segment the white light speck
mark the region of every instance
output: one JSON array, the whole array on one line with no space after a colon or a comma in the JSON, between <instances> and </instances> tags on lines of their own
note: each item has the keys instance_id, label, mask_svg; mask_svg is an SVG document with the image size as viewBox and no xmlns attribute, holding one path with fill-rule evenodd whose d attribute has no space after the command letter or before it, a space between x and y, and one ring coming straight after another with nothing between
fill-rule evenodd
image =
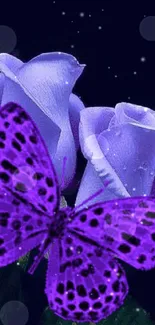
<instances>
[{"instance_id":1,"label":"white light speck","mask_svg":"<svg viewBox=\"0 0 155 325\"><path fill-rule=\"evenodd\" d=\"M19 250L22 250L22 247L19 247Z\"/></svg>"},{"instance_id":2,"label":"white light speck","mask_svg":"<svg viewBox=\"0 0 155 325\"><path fill-rule=\"evenodd\" d=\"M71 23L75 22L73 21L72 19Z\"/></svg>"},{"instance_id":3,"label":"white light speck","mask_svg":"<svg viewBox=\"0 0 155 325\"><path fill-rule=\"evenodd\" d=\"M17 261L16 265L20 266L20 263L18 262Z\"/></svg>"},{"instance_id":4,"label":"white light speck","mask_svg":"<svg viewBox=\"0 0 155 325\"><path fill-rule=\"evenodd\" d=\"M98 26L98 29L101 30L102 28L102 26Z\"/></svg>"},{"instance_id":5,"label":"white light speck","mask_svg":"<svg viewBox=\"0 0 155 325\"><path fill-rule=\"evenodd\" d=\"M139 312L140 310L140 308L136 308L136 312Z\"/></svg>"},{"instance_id":6,"label":"white light speck","mask_svg":"<svg viewBox=\"0 0 155 325\"><path fill-rule=\"evenodd\" d=\"M65 293L67 296L68 292L68 291L66 291Z\"/></svg>"},{"instance_id":7,"label":"white light speck","mask_svg":"<svg viewBox=\"0 0 155 325\"><path fill-rule=\"evenodd\" d=\"M113 77L117 78L119 76L116 75Z\"/></svg>"},{"instance_id":8,"label":"white light speck","mask_svg":"<svg viewBox=\"0 0 155 325\"><path fill-rule=\"evenodd\" d=\"M129 101L131 98L129 95L128 97Z\"/></svg>"},{"instance_id":9,"label":"white light speck","mask_svg":"<svg viewBox=\"0 0 155 325\"><path fill-rule=\"evenodd\" d=\"M72 48L74 48L76 46L72 44L71 47Z\"/></svg>"},{"instance_id":10,"label":"white light speck","mask_svg":"<svg viewBox=\"0 0 155 325\"><path fill-rule=\"evenodd\" d=\"M63 11L62 14L63 15L67 14Z\"/></svg>"},{"instance_id":11,"label":"white light speck","mask_svg":"<svg viewBox=\"0 0 155 325\"><path fill-rule=\"evenodd\" d=\"M108 66L108 70L109 69L112 67Z\"/></svg>"},{"instance_id":12,"label":"white light speck","mask_svg":"<svg viewBox=\"0 0 155 325\"><path fill-rule=\"evenodd\" d=\"M53 4L55 4L55 1L53 1Z\"/></svg>"},{"instance_id":13,"label":"white light speck","mask_svg":"<svg viewBox=\"0 0 155 325\"><path fill-rule=\"evenodd\" d=\"M58 52L59 56L61 53L62 52Z\"/></svg>"},{"instance_id":14,"label":"white light speck","mask_svg":"<svg viewBox=\"0 0 155 325\"><path fill-rule=\"evenodd\" d=\"M78 35L80 32L81 31L77 31Z\"/></svg>"},{"instance_id":15,"label":"white light speck","mask_svg":"<svg viewBox=\"0 0 155 325\"><path fill-rule=\"evenodd\" d=\"M141 62L145 62L146 60L146 58L145 57L141 57L140 60Z\"/></svg>"},{"instance_id":16,"label":"white light speck","mask_svg":"<svg viewBox=\"0 0 155 325\"><path fill-rule=\"evenodd\" d=\"M144 112L147 112L148 110L148 108L146 107L144 107Z\"/></svg>"},{"instance_id":17,"label":"white light speck","mask_svg":"<svg viewBox=\"0 0 155 325\"><path fill-rule=\"evenodd\" d=\"M85 13L84 12L80 12L79 16L83 18L85 15Z\"/></svg>"},{"instance_id":18,"label":"white light speck","mask_svg":"<svg viewBox=\"0 0 155 325\"><path fill-rule=\"evenodd\" d=\"M135 75L138 73L135 71L132 73Z\"/></svg>"},{"instance_id":19,"label":"white light speck","mask_svg":"<svg viewBox=\"0 0 155 325\"><path fill-rule=\"evenodd\" d=\"M137 189L135 188L131 189L134 191Z\"/></svg>"},{"instance_id":20,"label":"white light speck","mask_svg":"<svg viewBox=\"0 0 155 325\"><path fill-rule=\"evenodd\" d=\"M89 13L89 17L92 17L91 13L90 15Z\"/></svg>"},{"instance_id":21,"label":"white light speck","mask_svg":"<svg viewBox=\"0 0 155 325\"><path fill-rule=\"evenodd\" d=\"M105 9L102 9L102 13L104 10Z\"/></svg>"},{"instance_id":22,"label":"white light speck","mask_svg":"<svg viewBox=\"0 0 155 325\"><path fill-rule=\"evenodd\" d=\"M108 282L111 282L111 279L107 279Z\"/></svg>"},{"instance_id":23,"label":"white light speck","mask_svg":"<svg viewBox=\"0 0 155 325\"><path fill-rule=\"evenodd\" d=\"M68 85L70 83L67 81L65 81L65 84Z\"/></svg>"}]
</instances>

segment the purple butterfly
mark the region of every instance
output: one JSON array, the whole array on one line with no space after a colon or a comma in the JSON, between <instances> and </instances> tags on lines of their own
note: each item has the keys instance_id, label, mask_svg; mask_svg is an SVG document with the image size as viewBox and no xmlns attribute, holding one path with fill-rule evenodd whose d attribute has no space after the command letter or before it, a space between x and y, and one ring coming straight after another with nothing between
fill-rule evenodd
<instances>
[{"instance_id":1,"label":"purple butterfly","mask_svg":"<svg viewBox=\"0 0 155 325\"><path fill-rule=\"evenodd\" d=\"M154 267L155 263L155 199L151 197L135 197L108 201L92 205L87 208L77 211L82 204L74 209L68 208L60 209L60 196L58 183L55 171L44 143L35 125L27 113L15 103L9 103L0 109L0 267L4 266L15 261L35 247L39 246L39 252L29 271L32 274L45 254L50 249L45 289L50 307L56 314L65 319L82 322L89 321L96 322L107 317L122 305L128 291L128 286L125 274L121 266L114 258L117 257L139 269L147 270Z\"/></svg>"}]
</instances>

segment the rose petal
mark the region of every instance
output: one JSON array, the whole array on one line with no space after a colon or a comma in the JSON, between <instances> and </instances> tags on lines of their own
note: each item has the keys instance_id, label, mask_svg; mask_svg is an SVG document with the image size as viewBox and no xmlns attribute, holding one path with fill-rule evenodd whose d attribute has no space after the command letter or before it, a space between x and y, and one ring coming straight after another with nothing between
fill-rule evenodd
<instances>
[{"instance_id":1,"label":"rose petal","mask_svg":"<svg viewBox=\"0 0 155 325\"><path fill-rule=\"evenodd\" d=\"M128 192L131 196L148 195L150 194L153 181L155 174L154 170L155 164L155 126L153 127L153 120L152 123L152 127L137 125L139 124L125 124L118 127L113 128L109 131L103 131L98 138L98 142L102 152L104 152L104 144L105 138L109 145L109 149L106 154L106 157L110 165L114 170L125 186Z\"/></svg>"},{"instance_id":2,"label":"rose petal","mask_svg":"<svg viewBox=\"0 0 155 325\"><path fill-rule=\"evenodd\" d=\"M79 189L76 197L75 206L76 206L80 204L85 200L89 198L89 197L103 188L105 190L99 195L98 195L90 201L82 206L79 210L90 205L98 202L107 201L117 198L118 197L107 188L109 187L104 188L103 184L97 173L91 163L91 162L88 161L82 179L80 183Z\"/></svg>"},{"instance_id":3,"label":"rose petal","mask_svg":"<svg viewBox=\"0 0 155 325\"><path fill-rule=\"evenodd\" d=\"M4 86L4 82L5 78L3 74L1 72L0 75L0 103L2 100L2 98Z\"/></svg>"},{"instance_id":4,"label":"rose petal","mask_svg":"<svg viewBox=\"0 0 155 325\"><path fill-rule=\"evenodd\" d=\"M129 194L122 183L117 174L108 161L106 157L106 154L108 150L108 141L104 138L104 148L106 152L105 155L102 151L98 143L98 136L102 130L107 129L111 118L114 116L114 109L110 108L98 108L87 108L80 112L81 119L80 120L79 131L80 143L82 151L84 155L91 163L101 180L104 186L105 181L109 181L108 189L116 196L125 197L129 196ZM87 191L86 194L87 196Z\"/></svg>"},{"instance_id":5,"label":"rose petal","mask_svg":"<svg viewBox=\"0 0 155 325\"><path fill-rule=\"evenodd\" d=\"M65 171L63 188L67 187L73 176L75 171L76 159L75 145L71 129L68 110L69 106L69 97L76 81L84 69L84 65L80 65L76 59L71 55L63 53L56 52L54 53L50 53L42 54L34 58L27 63L23 64L15 71L10 62L15 66L15 61L17 60L19 65L19 60L10 58L11 56L6 55L7 59L7 65L5 64L4 55L3 56L2 61L0 56L0 69L5 76L5 82L1 105L3 105L10 101L16 102L25 108L39 128L40 132L44 139L56 169L59 181L61 183L63 158L66 156L67 160Z\"/></svg>"},{"instance_id":6,"label":"rose petal","mask_svg":"<svg viewBox=\"0 0 155 325\"><path fill-rule=\"evenodd\" d=\"M69 101L69 115L72 132L74 136L74 137L76 148L77 150L79 147L79 129L80 115L80 111L85 108L84 104L83 103L80 99L79 97L72 93L70 96Z\"/></svg>"},{"instance_id":7,"label":"rose petal","mask_svg":"<svg viewBox=\"0 0 155 325\"><path fill-rule=\"evenodd\" d=\"M152 127L154 128L155 126L155 116L151 113L154 112L150 109L142 106L129 103L127 103L121 102L123 103L119 103L115 106L115 110L116 118L119 124L129 123L133 123L137 125Z\"/></svg>"},{"instance_id":8,"label":"rose petal","mask_svg":"<svg viewBox=\"0 0 155 325\"><path fill-rule=\"evenodd\" d=\"M0 63L5 65L14 73L16 73L19 68L23 65L23 62L17 58L9 54L5 53L0 53Z\"/></svg>"}]
</instances>

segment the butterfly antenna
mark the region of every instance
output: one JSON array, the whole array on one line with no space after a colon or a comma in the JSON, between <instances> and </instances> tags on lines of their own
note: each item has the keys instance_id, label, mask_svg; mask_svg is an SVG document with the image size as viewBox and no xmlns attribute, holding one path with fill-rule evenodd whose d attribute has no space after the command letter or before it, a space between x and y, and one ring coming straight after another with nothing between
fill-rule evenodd
<instances>
[{"instance_id":1,"label":"butterfly antenna","mask_svg":"<svg viewBox=\"0 0 155 325\"><path fill-rule=\"evenodd\" d=\"M99 195L103 192L104 192L105 188L109 185L110 182L108 181L104 183L104 188L101 189L92 195L87 199L82 202L81 204L74 207L73 212L74 212L78 209L83 205Z\"/></svg>"},{"instance_id":2,"label":"butterfly antenna","mask_svg":"<svg viewBox=\"0 0 155 325\"><path fill-rule=\"evenodd\" d=\"M52 242L48 239L50 238L46 238L46 239L41 248L40 247L40 252L38 254L35 258L35 259L33 263L30 267L28 271L28 273L32 275L38 266L40 262L48 250L51 243Z\"/></svg>"},{"instance_id":3,"label":"butterfly antenna","mask_svg":"<svg viewBox=\"0 0 155 325\"><path fill-rule=\"evenodd\" d=\"M62 172L62 178L60 188L63 188L64 182L64 176L66 164L67 159L66 155L63 159L63 163Z\"/></svg>"}]
</instances>

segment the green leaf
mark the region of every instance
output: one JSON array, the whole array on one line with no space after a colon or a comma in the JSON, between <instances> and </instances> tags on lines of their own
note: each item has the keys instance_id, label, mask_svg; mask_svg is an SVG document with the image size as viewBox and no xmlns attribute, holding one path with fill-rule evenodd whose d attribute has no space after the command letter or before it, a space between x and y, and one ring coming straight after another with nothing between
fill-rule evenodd
<instances>
[{"instance_id":1,"label":"green leaf","mask_svg":"<svg viewBox=\"0 0 155 325\"><path fill-rule=\"evenodd\" d=\"M128 297L125 301L124 305L110 316L106 319L99 322L97 325L155 325L155 323L154 322L150 320L149 316L137 303L132 297L128 296ZM75 324L84 325L92 325L96 323L94 323L89 322L81 323L69 321L66 321L55 315L54 314L49 308L46 308L46 309L43 314L43 316L39 325L52 325L50 324L59 325L77 325Z\"/></svg>"},{"instance_id":2,"label":"green leaf","mask_svg":"<svg viewBox=\"0 0 155 325\"><path fill-rule=\"evenodd\" d=\"M98 323L98 325L143 325L154 325L154 322L151 321L148 314L147 314L145 310L141 308L137 302L130 296L128 296L123 306L118 310L114 313L107 319Z\"/></svg>"},{"instance_id":3,"label":"green leaf","mask_svg":"<svg viewBox=\"0 0 155 325\"><path fill-rule=\"evenodd\" d=\"M55 325L55 324L59 325L58 320L59 322L59 317L52 312L49 308L48 306L44 311L42 315L41 319L39 323L39 325Z\"/></svg>"},{"instance_id":4,"label":"green leaf","mask_svg":"<svg viewBox=\"0 0 155 325\"><path fill-rule=\"evenodd\" d=\"M18 260L17 265L18 265L25 271L27 267L29 259L30 252L28 253L22 257Z\"/></svg>"},{"instance_id":5,"label":"green leaf","mask_svg":"<svg viewBox=\"0 0 155 325\"><path fill-rule=\"evenodd\" d=\"M67 207L67 202L64 196L61 196L60 201L60 208L64 208Z\"/></svg>"}]
</instances>

